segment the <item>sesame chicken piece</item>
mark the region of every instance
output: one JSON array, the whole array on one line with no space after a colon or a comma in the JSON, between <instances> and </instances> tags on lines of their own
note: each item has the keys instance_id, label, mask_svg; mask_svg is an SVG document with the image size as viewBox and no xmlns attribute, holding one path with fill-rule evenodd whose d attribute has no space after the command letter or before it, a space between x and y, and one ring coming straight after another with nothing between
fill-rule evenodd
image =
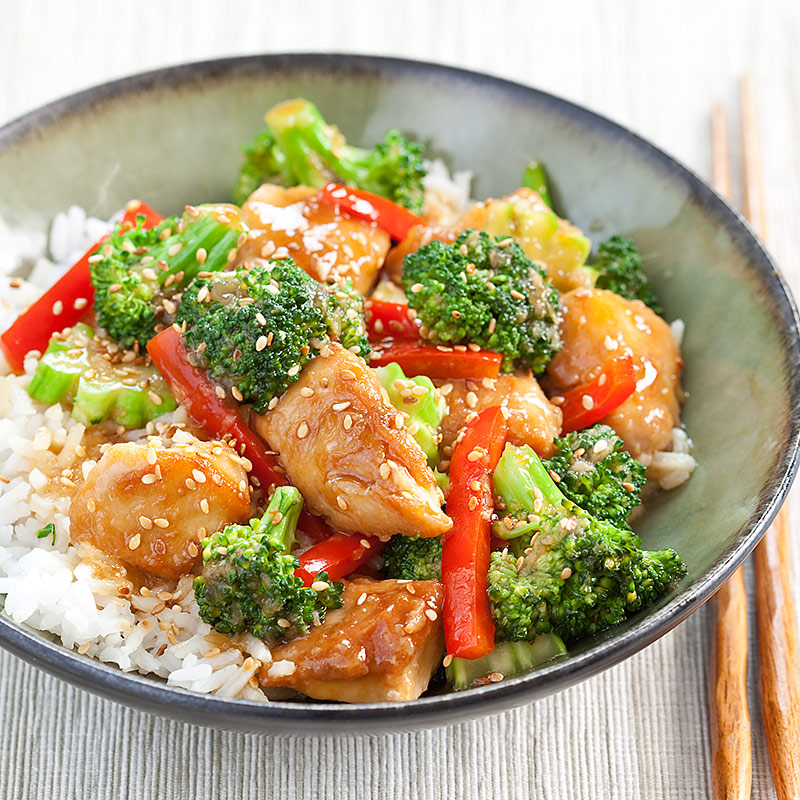
<instances>
[{"instance_id":1,"label":"sesame chicken piece","mask_svg":"<svg viewBox=\"0 0 800 800\"><path fill-rule=\"evenodd\" d=\"M443 597L442 585L436 581L410 581L356 579L345 586L342 609L329 611L324 622L302 637L272 649L272 663L262 666L259 679L263 687L288 687L315 699L351 702L396 702L416 699L426 688L444 653L444 633L440 615Z\"/></svg>"},{"instance_id":2,"label":"sesame chicken piece","mask_svg":"<svg viewBox=\"0 0 800 800\"><path fill-rule=\"evenodd\" d=\"M549 402L536 379L531 376L510 374L481 380L435 380L446 400L449 410L441 425L442 439L439 451L445 459L449 458L453 444L459 432L472 416L491 406L499 405L507 409L508 429L508 441L515 445L529 445L544 459L554 453L553 438L560 435L562 419L561 410Z\"/></svg>"},{"instance_id":3,"label":"sesame chicken piece","mask_svg":"<svg viewBox=\"0 0 800 800\"><path fill-rule=\"evenodd\" d=\"M93 468L74 496L70 509L70 532L73 542L86 542L129 565L142 568L162 578L175 579L190 571L201 555L200 540L228 523L240 523L249 519L251 508L247 475L240 459L230 447L218 442L193 442L165 449L133 443L112 444Z\"/></svg>"},{"instance_id":4,"label":"sesame chicken piece","mask_svg":"<svg viewBox=\"0 0 800 800\"><path fill-rule=\"evenodd\" d=\"M341 281L350 278L356 291L364 293L368 291L383 263L390 244L390 235L372 223L340 215L334 206L316 200L317 189L304 186L287 188L265 183L251 195L242 207L242 215L251 229L251 237L239 249L240 258L290 258L312 277L321 282Z\"/></svg>"},{"instance_id":5,"label":"sesame chicken piece","mask_svg":"<svg viewBox=\"0 0 800 800\"><path fill-rule=\"evenodd\" d=\"M562 296L563 320L561 330L564 347L547 366L546 385L553 396L594 378L608 360L625 352L632 353L637 384L635 392L602 422L612 427L622 438L626 447L635 458L671 448L672 428L680 426L680 408L683 397L680 385L682 362L678 345L668 324L640 301L625 299L609 291L577 289Z\"/></svg>"},{"instance_id":6,"label":"sesame chicken piece","mask_svg":"<svg viewBox=\"0 0 800 800\"><path fill-rule=\"evenodd\" d=\"M252 419L254 429L276 451L292 482L301 492L310 511L326 518L336 530L377 536L384 541L396 534L427 537L441 535L451 528L451 520L441 509L443 497L422 449L406 431L403 415L391 405L375 374L364 361L335 342L323 348L323 353L305 366L297 382L288 389L273 410Z\"/></svg>"}]
</instances>

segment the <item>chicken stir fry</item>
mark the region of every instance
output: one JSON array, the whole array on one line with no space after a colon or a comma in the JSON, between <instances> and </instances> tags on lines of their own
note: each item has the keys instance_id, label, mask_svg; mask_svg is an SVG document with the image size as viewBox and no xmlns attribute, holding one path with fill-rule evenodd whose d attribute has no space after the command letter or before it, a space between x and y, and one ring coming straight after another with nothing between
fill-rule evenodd
<instances>
[{"instance_id":1,"label":"chicken stir fry","mask_svg":"<svg viewBox=\"0 0 800 800\"><path fill-rule=\"evenodd\" d=\"M617 624L670 592L686 571L673 550L646 551L629 525L656 454L670 450L681 423L681 350L661 312L634 240L616 235L595 247L578 228L552 210L542 174L501 198L474 203L442 222L457 200L426 187L422 145L393 130L371 149L356 148L306 100L295 98L267 111L265 128L247 147L231 203L188 207L182 216L165 219L137 204L87 261L96 315L82 320L84 302L65 297L45 312L55 321L14 340L42 354L27 390L43 407L59 403L102 441L102 458L71 473L70 544L125 594L158 580L160 605L196 626L179 644L174 630L147 663L158 664L165 647L182 680L215 658L188 648L212 626L216 651L249 652L235 686L347 702L407 701L429 690L459 689L496 680L563 654L568 644ZM691 473L693 459L684 452L685 478ZM224 669L236 670L236 652Z\"/></svg>"}]
</instances>

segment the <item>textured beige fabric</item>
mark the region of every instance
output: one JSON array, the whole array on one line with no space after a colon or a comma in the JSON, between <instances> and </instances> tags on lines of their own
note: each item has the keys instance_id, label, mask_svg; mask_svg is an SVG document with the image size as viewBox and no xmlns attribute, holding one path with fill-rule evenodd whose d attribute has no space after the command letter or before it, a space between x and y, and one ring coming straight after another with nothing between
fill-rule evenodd
<instances>
[{"instance_id":1,"label":"textured beige fabric","mask_svg":"<svg viewBox=\"0 0 800 800\"><path fill-rule=\"evenodd\" d=\"M77 0L0 0L0 123L58 96L114 77L171 63L237 54L308 50L376 53L429 59L490 72L552 91L597 109L647 136L703 174L708 172L708 112L713 102L734 100L738 74L749 69L754 77L761 110L772 248L795 290L800 284L800 149L800 64L795 51L800 35L800 4L795 0L664 0L557 0L484 3L480 0L310 2L172 0L163 3ZM243 798L468 798L510 800L521 798L708 798L709 792L706 692L708 617L705 609L646 651L595 679L529 707L478 722L416 734L333 740L276 739L196 728L134 712L72 688L0 652L0 798L20 798ZM756 683L751 681L754 730L754 798L774 797L762 735ZM796 530L800 530L796 494L791 505ZM795 574L800 575L800 546L796 547Z\"/></svg>"}]
</instances>

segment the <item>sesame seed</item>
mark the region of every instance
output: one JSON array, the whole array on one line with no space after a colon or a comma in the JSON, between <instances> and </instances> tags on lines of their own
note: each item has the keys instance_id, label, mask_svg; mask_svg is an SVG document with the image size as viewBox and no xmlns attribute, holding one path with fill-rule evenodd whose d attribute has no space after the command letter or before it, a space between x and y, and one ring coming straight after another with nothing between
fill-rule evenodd
<instances>
[{"instance_id":1,"label":"sesame seed","mask_svg":"<svg viewBox=\"0 0 800 800\"><path fill-rule=\"evenodd\" d=\"M270 401L268 405L268 410L272 410L273 409L277 406L279 401L278 397L273 397Z\"/></svg>"},{"instance_id":2,"label":"sesame seed","mask_svg":"<svg viewBox=\"0 0 800 800\"><path fill-rule=\"evenodd\" d=\"M231 393L236 400L240 402L244 399L242 393L237 386L233 385L231 388Z\"/></svg>"},{"instance_id":3,"label":"sesame seed","mask_svg":"<svg viewBox=\"0 0 800 800\"><path fill-rule=\"evenodd\" d=\"M465 401L467 405L470 409L474 409L477 405L478 401L478 397L475 392L469 391L466 396Z\"/></svg>"},{"instance_id":4,"label":"sesame seed","mask_svg":"<svg viewBox=\"0 0 800 800\"><path fill-rule=\"evenodd\" d=\"M314 390L309 387L301 387L300 392L301 396L308 398L314 395Z\"/></svg>"},{"instance_id":5,"label":"sesame seed","mask_svg":"<svg viewBox=\"0 0 800 800\"><path fill-rule=\"evenodd\" d=\"M210 294L209 290L207 286L202 286L198 292L197 297L197 302L204 302L208 298Z\"/></svg>"},{"instance_id":6,"label":"sesame seed","mask_svg":"<svg viewBox=\"0 0 800 800\"><path fill-rule=\"evenodd\" d=\"M277 625L282 628L286 629L291 627L291 624L287 619L283 618L279 618L277 621Z\"/></svg>"},{"instance_id":7,"label":"sesame seed","mask_svg":"<svg viewBox=\"0 0 800 800\"><path fill-rule=\"evenodd\" d=\"M202 498L199 505L203 513L209 513L209 503L207 498Z\"/></svg>"},{"instance_id":8,"label":"sesame seed","mask_svg":"<svg viewBox=\"0 0 800 800\"><path fill-rule=\"evenodd\" d=\"M563 405L565 401L565 397L557 395L550 398L550 402L554 405L559 406Z\"/></svg>"},{"instance_id":9,"label":"sesame seed","mask_svg":"<svg viewBox=\"0 0 800 800\"><path fill-rule=\"evenodd\" d=\"M90 498L87 502L87 506L88 510L92 513L96 511L97 507L96 501L92 498Z\"/></svg>"},{"instance_id":10,"label":"sesame seed","mask_svg":"<svg viewBox=\"0 0 800 800\"><path fill-rule=\"evenodd\" d=\"M620 485L627 491L632 492L635 490L635 486L632 483L628 482L624 482Z\"/></svg>"},{"instance_id":11,"label":"sesame seed","mask_svg":"<svg viewBox=\"0 0 800 800\"><path fill-rule=\"evenodd\" d=\"M512 289L509 293L510 295L516 299L523 300L525 299L525 295L524 295L520 292L516 290Z\"/></svg>"},{"instance_id":12,"label":"sesame seed","mask_svg":"<svg viewBox=\"0 0 800 800\"><path fill-rule=\"evenodd\" d=\"M459 311L455 310L451 312L451 316L455 319L459 319L461 318L461 314Z\"/></svg>"},{"instance_id":13,"label":"sesame seed","mask_svg":"<svg viewBox=\"0 0 800 800\"><path fill-rule=\"evenodd\" d=\"M176 313L177 309L176 304L167 298L162 298L162 305L166 312L171 315Z\"/></svg>"},{"instance_id":14,"label":"sesame seed","mask_svg":"<svg viewBox=\"0 0 800 800\"><path fill-rule=\"evenodd\" d=\"M362 547L368 549L371 547L370 543L367 539L361 538L363 539L358 540Z\"/></svg>"},{"instance_id":15,"label":"sesame seed","mask_svg":"<svg viewBox=\"0 0 800 800\"><path fill-rule=\"evenodd\" d=\"M207 479L205 473L198 469L194 468L192 471L192 475L195 481L200 484L204 484Z\"/></svg>"},{"instance_id":16,"label":"sesame seed","mask_svg":"<svg viewBox=\"0 0 800 800\"><path fill-rule=\"evenodd\" d=\"M224 399L226 395L225 396L225 391L223 387L216 385L215 388L215 393L220 399Z\"/></svg>"},{"instance_id":17,"label":"sesame seed","mask_svg":"<svg viewBox=\"0 0 800 800\"><path fill-rule=\"evenodd\" d=\"M260 253L262 257L268 258L276 251L276 246L274 242L268 241L261 249Z\"/></svg>"},{"instance_id":18,"label":"sesame seed","mask_svg":"<svg viewBox=\"0 0 800 800\"><path fill-rule=\"evenodd\" d=\"M337 504L340 508L342 510L347 510L348 506L347 502L346 501L343 497L339 496L337 496Z\"/></svg>"},{"instance_id":19,"label":"sesame seed","mask_svg":"<svg viewBox=\"0 0 800 800\"><path fill-rule=\"evenodd\" d=\"M555 471L551 470L549 470L549 474L551 478L555 483L559 483L561 480L560 476Z\"/></svg>"},{"instance_id":20,"label":"sesame seed","mask_svg":"<svg viewBox=\"0 0 800 800\"><path fill-rule=\"evenodd\" d=\"M478 502L477 498L473 497L470 497L468 502L468 506L470 511L474 511L476 510L478 506Z\"/></svg>"},{"instance_id":21,"label":"sesame seed","mask_svg":"<svg viewBox=\"0 0 800 800\"><path fill-rule=\"evenodd\" d=\"M410 291L413 293L417 293L421 292L424 288L424 285L421 283L414 283L416 284L412 285Z\"/></svg>"},{"instance_id":22,"label":"sesame seed","mask_svg":"<svg viewBox=\"0 0 800 800\"><path fill-rule=\"evenodd\" d=\"M367 593L363 592L359 597L357 601L357 605L360 606L366 601L367 597Z\"/></svg>"},{"instance_id":23,"label":"sesame seed","mask_svg":"<svg viewBox=\"0 0 800 800\"><path fill-rule=\"evenodd\" d=\"M156 475L152 473L148 473L143 475L141 479L142 483L147 485L155 483L156 479Z\"/></svg>"},{"instance_id":24,"label":"sesame seed","mask_svg":"<svg viewBox=\"0 0 800 800\"><path fill-rule=\"evenodd\" d=\"M572 575L572 571L570 567L565 567L560 574L560 576L562 580L566 580Z\"/></svg>"},{"instance_id":25,"label":"sesame seed","mask_svg":"<svg viewBox=\"0 0 800 800\"><path fill-rule=\"evenodd\" d=\"M348 369L343 369L340 373L341 377L346 380L355 380L356 376L352 370Z\"/></svg>"},{"instance_id":26,"label":"sesame seed","mask_svg":"<svg viewBox=\"0 0 800 800\"><path fill-rule=\"evenodd\" d=\"M151 465L155 465L157 461L157 455L155 449L151 447L148 447L146 453L146 458L147 462Z\"/></svg>"},{"instance_id":27,"label":"sesame seed","mask_svg":"<svg viewBox=\"0 0 800 800\"><path fill-rule=\"evenodd\" d=\"M162 406L163 400L157 393L152 390L148 390L148 397L153 404L157 406Z\"/></svg>"},{"instance_id":28,"label":"sesame seed","mask_svg":"<svg viewBox=\"0 0 800 800\"><path fill-rule=\"evenodd\" d=\"M351 405L350 401L341 402L333 404L332 409L337 412L340 412L346 409Z\"/></svg>"},{"instance_id":29,"label":"sesame seed","mask_svg":"<svg viewBox=\"0 0 800 800\"><path fill-rule=\"evenodd\" d=\"M262 313L257 311L256 316L256 320L259 324L263 326L266 325L266 319Z\"/></svg>"},{"instance_id":30,"label":"sesame seed","mask_svg":"<svg viewBox=\"0 0 800 800\"><path fill-rule=\"evenodd\" d=\"M168 255L171 257L177 255L183 247L183 243L179 242L171 246L168 250Z\"/></svg>"},{"instance_id":31,"label":"sesame seed","mask_svg":"<svg viewBox=\"0 0 800 800\"><path fill-rule=\"evenodd\" d=\"M604 373L603 373L599 376L597 384L598 386L602 386L606 383L607 377L608 376Z\"/></svg>"},{"instance_id":32,"label":"sesame seed","mask_svg":"<svg viewBox=\"0 0 800 800\"><path fill-rule=\"evenodd\" d=\"M399 412L395 416L395 427L400 430L404 425L404 415Z\"/></svg>"},{"instance_id":33,"label":"sesame seed","mask_svg":"<svg viewBox=\"0 0 800 800\"><path fill-rule=\"evenodd\" d=\"M155 518L153 521L156 526L163 529L169 527L169 523L167 519L163 518Z\"/></svg>"},{"instance_id":34,"label":"sesame seed","mask_svg":"<svg viewBox=\"0 0 800 800\"><path fill-rule=\"evenodd\" d=\"M445 668L449 667L453 660L453 656L451 654L447 654L444 659L442 663Z\"/></svg>"},{"instance_id":35,"label":"sesame seed","mask_svg":"<svg viewBox=\"0 0 800 800\"><path fill-rule=\"evenodd\" d=\"M77 298L74 302L74 309L81 310L87 307L88 303L88 299L83 297Z\"/></svg>"},{"instance_id":36,"label":"sesame seed","mask_svg":"<svg viewBox=\"0 0 800 800\"><path fill-rule=\"evenodd\" d=\"M467 460L471 462L475 462L481 458L483 454L483 449L476 447L467 455Z\"/></svg>"},{"instance_id":37,"label":"sesame seed","mask_svg":"<svg viewBox=\"0 0 800 800\"><path fill-rule=\"evenodd\" d=\"M309 433L309 427L306 421L302 421L298 426L296 430L296 434L298 439L304 439Z\"/></svg>"},{"instance_id":38,"label":"sesame seed","mask_svg":"<svg viewBox=\"0 0 800 800\"><path fill-rule=\"evenodd\" d=\"M412 595L416 595L416 590L412 583L408 583L406 587L407 592Z\"/></svg>"},{"instance_id":39,"label":"sesame seed","mask_svg":"<svg viewBox=\"0 0 800 800\"><path fill-rule=\"evenodd\" d=\"M443 397L447 397L453 390L453 384L447 383L442 385L439 389L440 392Z\"/></svg>"},{"instance_id":40,"label":"sesame seed","mask_svg":"<svg viewBox=\"0 0 800 800\"><path fill-rule=\"evenodd\" d=\"M141 542L141 536L138 532L129 539L128 544L128 548L131 550L136 550L140 546Z\"/></svg>"},{"instance_id":41,"label":"sesame seed","mask_svg":"<svg viewBox=\"0 0 800 800\"><path fill-rule=\"evenodd\" d=\"M288 371L287 369L287 375L292 376L293 376L297 375L300 369L300 367L298 364L294 364Z\"/></svg>"},{"instance_id":42,"label":"sesame seed","mask_svg":"<svg viewBox=\"0 0 800 800\"><path fill-rule=\"evenodd\" d=\"M227 255L227 260L229 263L235 260L238 255L238 251L236 248L232 248Z\"/></svg>"},{"instance_id":43,"label":"sesame seed","mask_svg":"<svg viewBox=\"0 0 800 800\"><path fill-rule=\"evenodd\" d=\"M434 621L437 619L438 615L436 611L432 609L426 609L425 611L425 615L430 621Z\"/></svg>"},{"instance_id":44,"label":"sesame seed","mask_svg":"<svg viewBox=\"0 0 800 800\"><path fill-rule=\"evenodd\" d=\"M261 352L266 348L267 344L267 340L266 336L262 335L257 339L255 347L257 352Z\"/></svg>"},{"instance_id":45,"label":"sesame seed","mask_svg":"<svg viewBox=\"0 0 800 800\"><path fill-rule=\"evenodd\" d=\"M62 300L57 300L52 307L52 313L55 315L60 315L63 311L64 308Z\"/></svg>"},{"instance_id":46,"label":"sesame seed","mask_svg":"<svg viewBox=\"0 0 800 800\"><path fill-rule=\"evenodd\" d=\"M350 414L346 414L343 423L344 430L348 431L352 428L353 422L352 416Z\"/></svg>"},{"instance_id":47,"label":"sesame seed","mask_svg":"<svg viewBox=\"0 0 800 800\"><path fill-rule=\"evenodd\" d=\"M197 488L197 485L195 481L191 478L186 478L185 483L186 487L190 490L193 490Z\"/></svg>"},{"instance_id":48,"label":"sesame seed","mask_svg":"<svg viewBox=\"0 0 800 800\"><path fill-rule=\"evenodd\" d=\"M311 589L317 592L324 591L328 589L330 585L324 581L314 581L311 585Z\"/></svg>"},{"instance_id":49,"label":"sesame seed","mask_svg":"<svg viewBox=\"0 0 800 800\"><path fill-rule=\"evenodd\" d=\"M196 259L197 263L201 265L204 264L207 258L207 252L205 248L199 248L196 252Z\"/></svg>"},{"instance_id":50,"label":"sesame seed","mask_svg":"<svg viewBox=\"0 0 800 800\"><path fill-rule=\"evenodd\" d=\"M389 466L386 462L382 462L379 467L379 471L381 478L385 480L389 478L391 474L391 470Z\"/></svg>"},{"instance_id":51,"label":"sesame seed","mask_svg":"<svg viewBox=\"0 0 800 800\"><path fill-rule=\"evenodd\" d=\"M192 557L196 557L199 553L199 549L198 545L194 541L190 541L187 547L188 552Z\"/></svg>"},{"instance_id":52,"label":"sesame seed","mask_svg":"<svg viewBox=\"0 0 800 800\"><path fill-rule=\"evenodd\" d=\"M581 399L581 403L583 407L587 410L592 410L594 407L594 402L593 398L589 395L583 395Z\"/></svg>"}]
</instances>

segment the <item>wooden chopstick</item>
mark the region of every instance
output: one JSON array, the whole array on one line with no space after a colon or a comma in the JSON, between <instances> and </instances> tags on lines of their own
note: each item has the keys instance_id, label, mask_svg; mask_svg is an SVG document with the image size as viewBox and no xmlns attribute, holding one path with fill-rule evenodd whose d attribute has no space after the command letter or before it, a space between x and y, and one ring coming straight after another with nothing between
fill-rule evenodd
<instances>
[{"instance_id":1,"label":"wooden chopstick","mask_svg":"<svg viewBox=\"0 0 800 800\"><path fill-rule=\"evenodd\" d=\"M751 796L752 778L751 730L747 698L747 666L748 644L746 594L743 569L739 568L734 574L717 592L713 601L716 623L713 635L710 692L711 776L712 789L715 797L727 800L747 800ZM727 119L723 106L716 106L712 117L711 140L711 175L713 184L729 200L732 194L732 176Z\"/></svg>"},{"instance_id":2,"label":"wooden chopstick","mask_svg":"<svg viewBox=\"0 0 800 800\"><path fill-rule=\"evenodd\" d=\"M760 666L760 683L764 725L772 772L778 800L800 800L800 652L790 576L791 555L790 550L788 516L785 506L756 549L754 557L758 622ZM745 215L763 239L766 235L765 190L754 94L750 77L744 76L740 93L744 203Z\"/></svg>"}]
</instances>

